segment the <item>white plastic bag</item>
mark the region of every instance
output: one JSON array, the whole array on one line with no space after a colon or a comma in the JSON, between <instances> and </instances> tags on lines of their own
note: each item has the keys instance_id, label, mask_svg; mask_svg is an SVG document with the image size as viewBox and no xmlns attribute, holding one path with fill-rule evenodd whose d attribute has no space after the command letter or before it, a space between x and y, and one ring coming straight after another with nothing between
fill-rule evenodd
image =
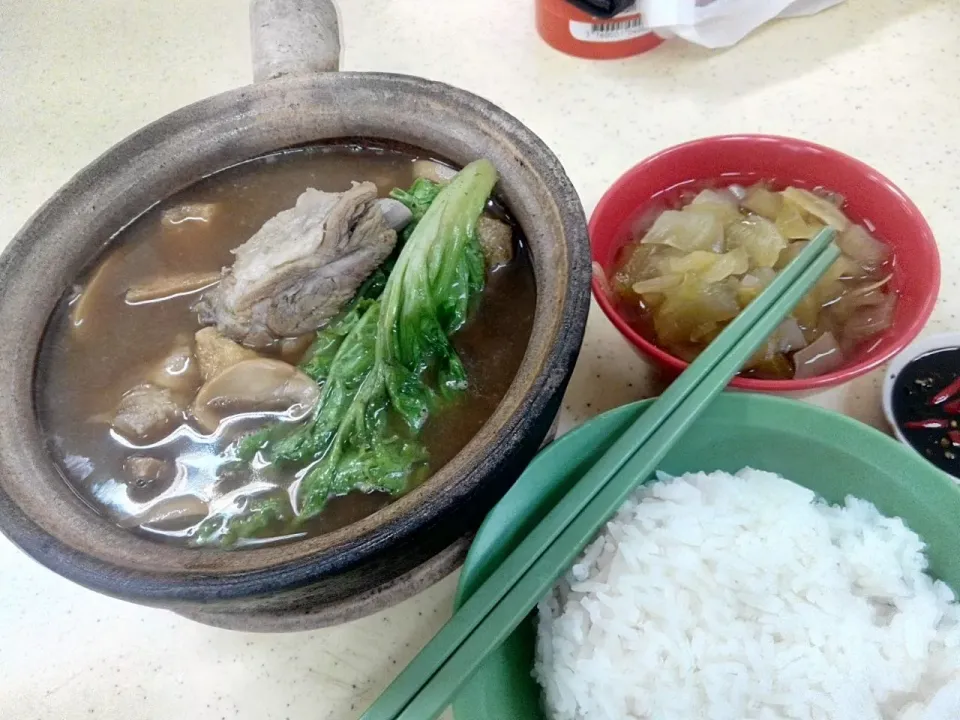
<instances>
[{"instance_id":1,"label":"white plastic bag","mask_svg":"<svg viewBox=\"0 0 960 720\"><path fill-rule=\"evenodd\" d=\"M693 43L709 48L719 48L728 47L740 41L753 30L768 21L778 17L794 17L813 14L838 4L844 0L638 0L636 7L640 10L645 25L664 37L677 36Z\"/></svg>"}]
</instances>

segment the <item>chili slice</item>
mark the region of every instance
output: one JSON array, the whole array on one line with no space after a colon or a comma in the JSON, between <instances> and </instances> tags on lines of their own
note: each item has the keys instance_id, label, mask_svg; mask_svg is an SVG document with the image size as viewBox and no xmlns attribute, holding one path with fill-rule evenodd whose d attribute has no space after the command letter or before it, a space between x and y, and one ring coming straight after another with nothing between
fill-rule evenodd
<instances>
[{"instance_id":1,"label":"chili slice","mask_svg":"<svg viewBox=\"0 0 960 720\"><path fill-rule=\"evenodd\" d=\"M960 446L960 430L950 430L947 435L951 443L955 446Z\"/></svg>"},{"instance_id":2,"label":"chili slice","mask_svg":"<svg viewBox=\"0 0 960 720\"><path fill-rule=\"evenodd\" d=\"M956 394L960 393L960 376L940 391L930 400L930 404L935 405L941 404Z\"/></svg>"},{"instance_id":3,"label":"chili slice","mask_svg":"<svg viewBox=\"0 0 960 720\"><path fill-rule=\"evenodd\" d=\"M943 429L951 427L949 420L945 419L934 418L930 419L909 421L903 422L903 427L909 429Z\"/></svg>"},{"instance_id":4,"label":"chili slice","mask_svg":"<svg viewBox=\"0 0 960 720\"><path fill-rule=\"evenodd\" d=\"M949 402L944 405L942 409L945 412L949 414L960 414L960 399L956 399Z\"/></svg>"}]
</instances>

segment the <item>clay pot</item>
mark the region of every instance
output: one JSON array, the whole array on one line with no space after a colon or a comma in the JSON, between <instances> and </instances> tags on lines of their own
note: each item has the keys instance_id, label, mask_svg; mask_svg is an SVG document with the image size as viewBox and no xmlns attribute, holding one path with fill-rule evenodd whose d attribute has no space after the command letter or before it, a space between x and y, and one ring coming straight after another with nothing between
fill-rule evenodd
<instances>
[{"instance_id":1,"label":"clay pot","mask_svg":"<svg viewBox=\"0 0 960 720\"><path fill-rule=\"evenodd\" d=\"M164 607L209 624L238 629L272 631L321 627L375 611L416 593L454 569L462 559L473 531L541 446L554 420L580 348L589 305L590 259L585 219L577 194L558 161L537 136L497 106L457 88L419 78L379 73L335 72L339 48L336 14L329 0L254 0L251 11L256 84L218 95L172 113L122 141L81 172L44 205L11 242L0 260L0 319L7 341L0 344L0 363L7 375L0 389L0 529L25 552L59 574L102 593L143 604ZM526 234L534 267L538 297L532 336L523 363L506 397L470 444L422 486L378 512L341 530L287 545L235 552L189 549L160 544L117 527L82 502L64 482L39 433L34 406L34 369L44 328L55 305L79 274L103 252L106 240L150 206L215 171L279 149L348 137L387 140L418 146L462 165L478 157L490 158L500 173L499 191Z\"/></svg>"}]
</instances>

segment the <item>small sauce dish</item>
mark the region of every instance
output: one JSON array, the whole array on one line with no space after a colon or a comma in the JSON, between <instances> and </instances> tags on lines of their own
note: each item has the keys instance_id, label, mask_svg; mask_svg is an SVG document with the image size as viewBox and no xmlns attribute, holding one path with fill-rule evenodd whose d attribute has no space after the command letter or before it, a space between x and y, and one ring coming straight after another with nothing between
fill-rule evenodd
<instances>
[{"instance_id":1,"label":"small sauce dish","mask_svg":"<svg viewBox=\"0 0 960 720\"><path fill-rule=\"evenodd\" d=\"M960 333L946 333L925 337L912 344L892 361L886 376L883 389L883 409L888 422L899 440L908 445L940 469L960 480Z\"/></svg>"}]
</instances>

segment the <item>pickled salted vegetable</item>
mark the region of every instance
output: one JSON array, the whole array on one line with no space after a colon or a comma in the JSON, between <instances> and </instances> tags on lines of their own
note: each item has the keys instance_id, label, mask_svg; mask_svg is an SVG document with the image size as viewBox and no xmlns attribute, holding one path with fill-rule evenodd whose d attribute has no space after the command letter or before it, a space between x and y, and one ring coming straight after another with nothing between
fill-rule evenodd
<instances>
[{"instance_id":1,"label":"pickled salted vegetable","mask_svg":"<svg viewBox=\"0 0 960 720\"><path fill-rule=\"evenodd\" d=\"M843 213L844 198L827 190L790 187L777 191L764 182L749 187L711 188L689 196L683 205L662 211L635 234L605 278L613 298L638 331L679 358L690 361L800 253L807 242L827 226L835 229L842 254L744 368L742 375L767 379L805 378L830 372L842 365L858 345L885 332L892 325L898 296L890 287L893 254L891 248Z\"/></svg>"},{"instance_id":2,"label":"pickled salted vegetable","mask_svg":"<svg viewBox=\"0 0 960 720\"><path fill-rule=\"evenodd\" d=\"M697 250L719 252L724 248L724 230L722 224L715 215L709 212L681 211L668 210L661 214L642 240L643 243L666 245L688 253Z\"/></svg>"},{"instance_id":3,"label":"pickled salted vegetable","mask_svg":"<svg viewBox=\"0 0 960 720\"><path fill-rule=\"evenodd\" d=\"M774 267L781 253L787 246L787 241L780 233L774 223L767 219L756 215L749 215L726 229L726 238L728 245L738 248L743 248L748 255L753 267Z\"/></svg>"},{"instance_id":4,"label":"pickled salted vegetable","mask_svg":"<svg viewBox=\"0 0 960 720\"><path fill-rule=\"evenodd\" d=\"M794 205L802 212L841 232L847 229L850 223L842 211L826 198L820 197L808 191L788 186L781 194L785 202Z\"/></svg>"},{"instance_id":5,"label":"pickled salted vegetable","mask_svg":"<svg viewBox=\"0 0 960 720\"><path fill-rule=\"evenodd\" d=\"M862 227L858 225L851 225L837 237L836 242L846 256L866 267L878 267L888 260L890 256L890 247L875 239Z\"/></svg>"},{"instance_id":6,"label":"pickled salted vegetable","mask_svg":"<svg viewBox=\"0 0 960 720\"><path fill-rule=\"evenodd\" d=\"M783 206L783 200L779 193L774 192L760 185L756 185L748 189L744 199L741 204L744 209L759 216L763 217L769 220L775 221L780 214Z\"/></svg>"}]
</instances>

